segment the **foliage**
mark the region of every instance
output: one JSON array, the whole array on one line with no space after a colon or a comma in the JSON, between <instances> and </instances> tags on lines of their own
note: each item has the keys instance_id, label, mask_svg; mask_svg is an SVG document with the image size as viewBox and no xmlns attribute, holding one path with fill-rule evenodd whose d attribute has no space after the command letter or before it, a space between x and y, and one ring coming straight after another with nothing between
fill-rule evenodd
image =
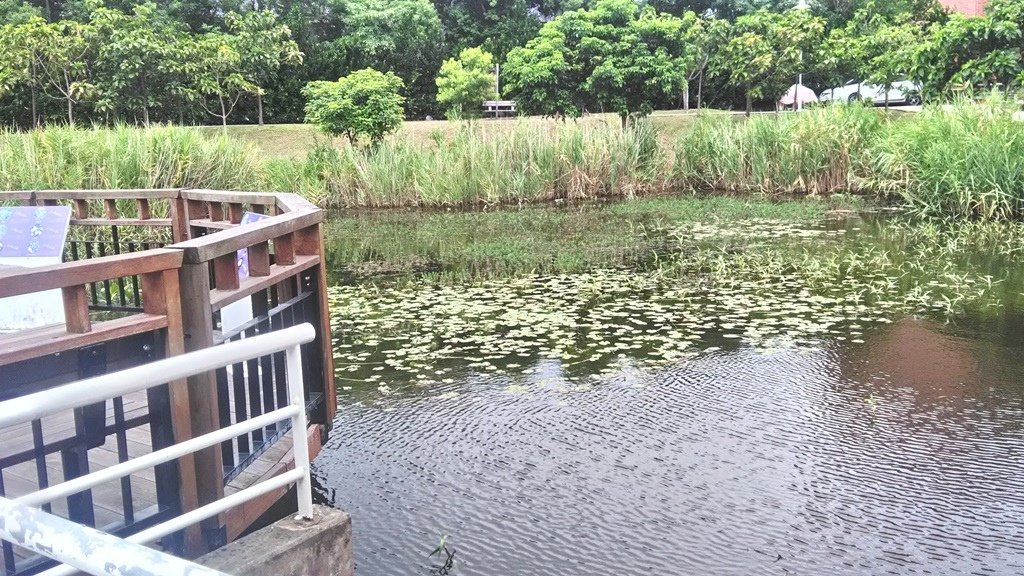
<instances>
[{"instance_id":1,"label":"foliage","mask_svg":"<svg viewBox=\"0 0 1024 576\"><path fill-rule=\"evenodd\" d=\"M1020 43L1024 33L1024 3L1020 0L994 0L988 7L986 16L973 18L954 14L944 24L933 24L913 59L914 74L921 82L926 93L933 97L959 92L985 91L996 86L1020 86L1024 70L1024 49Z\"/></svg>"},{"instance_id":2,"label":"foliage","mask_svg":"<svg viewBox=\"0 0 1024 576\"><path fill-rule=\"evenodd\" d=\"M438 92L437 101L444 107L449 118L471 118L481 116L482 101L496 98L494 79L494 65L493 56L480 48L467 48L460 53L458 59L448 59L442 65L436 81Z\"/></svg>"},{"instance_id":3,"label":"foliage","mask_svg":"<svg viewBox=\"0 0 1024 576\"><path fill-rule=\"evenodd\" d=\"M324 132L333 136L345 135L353 145L360 138L369 138L372 144L378 144L384 136L398 128L402 121L404 113L402 106L404 98L400 93L403 87L403 81L392 72L382 73L369 67L355 72L334 82L319 81L310 83L303 92L307 99L306 112L306 121L317 126Z\"/></svg>"},{"instance_id":4,"label":"foliage","mask_svg":"<svg viewBox=\"0 0 1024 576\"><path fill-rule=\"evenodd\" d=\"M648 115L658 103L670 102L687 90L692 73L705 65L702 23L693 12L685 13L682 18L658 12L649 7L642 8L630 0L600 0L589 10L582 9L559 16L542 27L537 38L510 53L505 69L507 87L521 109L528 113L577 117L589 108L616 112L624 121L630 116Z\"/></svg>"},{"instance_id":5,"label":"foliage","mask_svg":"<svg viewBox=\"0 0 1024 576\"><path fill-rule=\"evenodd\" d=\"M1017 104L994 95L981 105L965 102L949 107L929 107L910 121L894 123L872 150L873 174L877 189L900 199L912 210L925 214L1010 219L1024 214L1024 124L1012 118Z\"/></svg>"},{"instance_id":6,"label":"foliage","mask_svg":"<svg viewBox=\"0 0 1024 576\"><path fill-rule=\"evenodd\" d=\"M816 51L823 38L825 22L805 10L789 10L780 14L762 10L738 18L731 28L729 38L716 54L711 65L714 74L742 88L746 98L746 111L750 115L754 98L773 98L784 91L793 81L799 71L810 68L816 57Z\"/></svg>"},{"instance_id":7,"label":"foliage","mask_svg":"<svg viewBox=\"0 0 1024 576\"><path fill-rule=\"evenodd\" d=\"M416 115L424 115L434 102L434 80L442 58L442 28L437 12L429 0L345 0L340 3L344 10L342 25L343 34L327 43L328 53L337 57L331 71L335 77L357 70L370 67L386 72L394 72L413 93L409 99L410 112Z\"/></svg>"}]
</instances>

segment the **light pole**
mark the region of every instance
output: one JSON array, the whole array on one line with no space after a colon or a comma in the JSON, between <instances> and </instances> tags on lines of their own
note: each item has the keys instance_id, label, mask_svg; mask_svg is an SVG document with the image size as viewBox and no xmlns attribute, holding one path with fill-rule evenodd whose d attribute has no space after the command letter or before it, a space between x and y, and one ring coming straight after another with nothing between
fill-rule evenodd
<instances>
[{"instance_id":1,"label":"light pole","mask_svg":"<svg viewBox=\"0 0 1024 576\"><path fill-rule=\"evenodd\" d=\"M801 111L803 106L799 91L802 86L802 81L803 51L801 47L799 54L800 60L796 86L794 90L794 97L796 104L796 110ZM806 0L799 0L794 9L803 11L811 9Z\"/></svg>"}]
</instances>

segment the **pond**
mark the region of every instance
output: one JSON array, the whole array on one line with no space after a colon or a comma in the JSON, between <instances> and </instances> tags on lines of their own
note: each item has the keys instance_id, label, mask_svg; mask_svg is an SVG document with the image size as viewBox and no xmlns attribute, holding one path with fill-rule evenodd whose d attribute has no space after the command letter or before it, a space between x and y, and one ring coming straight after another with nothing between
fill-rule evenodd
<instances>
[{"instance_id":1,"label":"pond","mask_svg":"<svg viewBox=\"0 0 1024 576\"><path fill-rule=\"evenodd\" d=\"M487 279L411 276L411 281L374 282L368 277L331 289L340 407L332 437L314 465L319 498L353 514L358 574L438 574L439 556L427 557L443 537L455 554L452 575L579 574L882 574L1019 573L1024 570L1024 382L1020 344L1024 331L1024 234L1017 225L941 225L888 216L841 213L792 219L688 217L650 227L623 242L645 245L643 258L619 258L606 267L490 275Z\"/></svg>"}]
</instances>

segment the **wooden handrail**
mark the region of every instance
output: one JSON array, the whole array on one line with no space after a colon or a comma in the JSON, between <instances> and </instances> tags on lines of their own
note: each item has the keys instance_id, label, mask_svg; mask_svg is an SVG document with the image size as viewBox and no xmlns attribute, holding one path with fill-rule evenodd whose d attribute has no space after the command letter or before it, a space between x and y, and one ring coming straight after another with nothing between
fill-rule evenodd
<instances>
[{"instance_id":1,"label":"wooden handrail","mask_svg":"<svg viewBox=\"0 0 1024 576\"><path fill-rule=\"evenodd\" d=\"M324 216L321 210L307 212L289 213L271 217L242 227L237 227L174 244L169 247L184 251L184 262L190 264L202 263L253 245L273 240L286 234L293 233L305 228L317 225L323 221Z\"/></svg>"},{"instance_id":2,"label":"wooden handrail","mask_svg":"<svg viewBox=\"0 0 1024 576\"><path fill-rule=\"evenodd\" d=\"M94 200L117 199L166 199L177 198L181 193L182 189L116 189L110 190L96 189L88 190L41 190L32 192L36 200Z\"/></svg>"},{"instance_id":3,"label":"wooden handrail","mask_svg":"<svg viewBox=\"0 0 1024 576\"><path fill-rule=\"evenodd\" d=\"M170 249L154 249L141 252L121 254L34 268L9 268L0 270L0 298L27 294L46 290L78 286L126 276L178 269L183 261L183 251Z\"/></svg>"}]
</instances>

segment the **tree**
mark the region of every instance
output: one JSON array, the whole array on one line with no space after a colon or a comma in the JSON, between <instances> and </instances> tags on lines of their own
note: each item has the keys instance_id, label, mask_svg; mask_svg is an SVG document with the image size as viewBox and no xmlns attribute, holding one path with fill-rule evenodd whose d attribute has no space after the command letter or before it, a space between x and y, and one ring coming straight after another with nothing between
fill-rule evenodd
<instances>
[{"instance_id":1,"label":"tree","mask_svg":"<svg viewBox=\"0 0 1024 576\"><path fill-rule=\"evenodd\" d=\"M1018 86L1024 83L1024 46L1020 43L1024 35L1024 0L994 0L988 5L986 16L973 18L953 13L945 23L932 24L919 47L915 50L912 63L912 74L921 84L926 95L937 96L955 89L972 90L976 88L987 89L996 86Z\"/></svg>"},{"instance_id":2,"label":"tree","mask_svg":"<svg viewBox=\"0 0 1024 576\"><path fill-rule=\"evenodd\" d=\"M241 71L245 78L257 87L255 91L257 101L258 123L264 125L263 100L264 90L263 85L278 72L282 64L298 64L302 62L303 54L299 49L297 43L291 39L291 30L286 26L278 23L276 17L272 12L263 10L241 14L229 13L225 19L229 31L235 36L234 43L239 54Z\"/></svg>"},{"instance_id":3,"label":"tree","mask_svg":"<svg viewBox=\"0 0 1024 576\"><path fill-rule=\"evenodd\" d=\"M91 28L86 24L70 21L47 23L40 18L35 17L20 26L21 32L16 37L25 44L18 50L32 57L30 77L56 93L52 98L65 101L67 122L74 125L74 106L81 100L89 97L94 91L95 86L89 81L89 55L93 47L90 42Z\"/></svg>"},{"instance_id":4,"label":"tree","mask_svg":"<svg viewBox=\"0 0 1024 576\"><path fill-rule=\"evenodd\" d=\"M90 20L98 49L93 72L96 86L95 108L100 112L117 114L131 110L141 112L144 123L150 123L150 110L165 102L168 94L180 95L184 87L179 81L181 69L188 64L182 60L175 38L183 32L177 27L162 20L154 3L136 5L130 14L102 7L93 11Z\"/></svg>"},{"instance_id":5,"label":"tree","mask_svg":"<svg viewBox=\"0 0 1024 576\"><path fill-rule=\"evenodd\" d=\"M694 13L688 12L681 18L665 14L657 14L650 7L638 12L626 10L626 25L617 28L609 34L612 38L606 57L595 68L584 85L606 109L616 112L625 126L629 117L650 115L656 102L670 101L674 96L687 94L690 74L697 65L701 47L693 36L700 20Z\"/></svg>"},{"instance_id":6,"label":"tree","mask_svg":"<svg viewBox=\"0 0 1024 576\"><path fill-rule=\"evenodd\" d=\"M335 77L367 67L393 72L402 79L410 94L409 110L412 115L423 115L431 109L435 101L435 78L444 53L443 33L437 11L429 0L338 0L339 28L337 37L328 41L318 49L323 74L320 78Z\"/></svg>"},{"instance_id":7,"label":"tree","mask_svg":"<svg viewBox=\"0 0 1024 576\"><path fill-rule=\"evenodd\" d=\"M223 32L211 31L199 36L185 52L194 56L194 60L197 64L197 70L192 91L200 105L206 112L220 119L225 131L228 118L243 95L256 93L260 88L241 73L242 56L232 36ZM216 107L211 107L207 100L208 96L216 99Z\"/></svg>"},{"instance_id":8,"label":"tree","mask_svg":"<svg viewBox=\"0 0 1024 576\"><path fill-rule=\"evenodd\" d=\"M809 69L824 33L824 21L805 10L788 10L782 13L775 13L762 10L738 18L732 27L730 37L715 55L712 67L716 75L726 81L742 88L745 98L747 116L751 113L753 100L778 95L790 84L800 69Z\"/></svg>"},{"instance_id":9,"label":"tree","mask_svg":"<svg viewBox=\"0 0 1024 576\"><path fill-rule=\"evenodd\" d=\"M580 54L580 40L592 26L584 11L575 11L561 16L544 25L537 36L523 47L514 49L509 53L504 69L505 88L515 98L519 109L527 114L579 117L586 106L581 88L591 71L588 60Z\"/></svg>"},{"instance_id":10,"label":"tree","mask_svg":"<svg viewBox=\"0 0 1024 576\"><path fill-rule=\"evenodd\" d=\"M448 116L454 118L473 118L481 115L482 101L498 97L495 90L493 55L478 47L462 50L458 59L448 59L442 65L436 81L438 92L437 100L445 109Z\"/></svg>"},{"instance_id":11,"label":"tree","mask_svg":"<svg viewBox=\"0 0 1024 576\"><path fill-rule=\"evenodd\" d=\"M313 124L331 136L345 135L354 146L359 138L366 137L375 145L386 135L399 127L404 118L403 99L400 92L403 88L403 81L392 72L383 73L371 68L367 68L351 73L335 82L317 81L307 84L303 91L306 98L306 122Z\"/></svg>"}]
</instances>

